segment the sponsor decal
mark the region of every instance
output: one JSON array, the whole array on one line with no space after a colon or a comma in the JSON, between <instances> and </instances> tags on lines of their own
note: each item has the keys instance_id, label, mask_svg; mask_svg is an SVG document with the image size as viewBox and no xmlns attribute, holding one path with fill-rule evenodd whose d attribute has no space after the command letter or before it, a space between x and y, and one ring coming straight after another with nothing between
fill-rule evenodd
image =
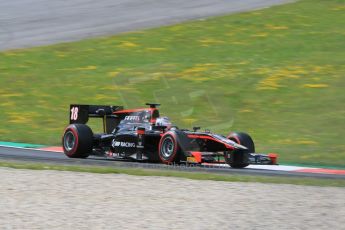
<instances>
[{"instance_id":1,"label":"sponsor decal","mask_svg":"<svg viewBox=\"0 0 345 230\"><path fill-rule=\"evenodd\" d=\"M187 157L187 162L190 163L198 163L198 161L194 158L196 157Z\"/></svg>"},{"instance_id":2,"label":"sponsor decal","mask_svg":"<svg viewBox=\"0 0 345 230\"><path fill-rule=\"evenodd\" d=\"M123 119L125 120L132 121L140 121L140 117L138 116L127 116Z\"/></svg>"},{"instance_id":3,"label":"sponsor decal","mask_svg":"<svg viewBox=\"0 0 345 230\"><path fill-rule=\"evenodd\" d=\"M125 154L121 153L113 152L109 152L108 157L116 158L120 158L125 157Z\"/></svg>"},{"instance_id":4,"label":"sponsor decal","mask_svg":"<svg viewBox=\"0 0 345 230\"><path fill-rule=\"evenodd\" d=\"M131 148L136 147L136 144L132 142L127 142L117 141L113 140L112 143L112 147L117 148L115 147L120 147Z\"/></svg>"}]
</instances>

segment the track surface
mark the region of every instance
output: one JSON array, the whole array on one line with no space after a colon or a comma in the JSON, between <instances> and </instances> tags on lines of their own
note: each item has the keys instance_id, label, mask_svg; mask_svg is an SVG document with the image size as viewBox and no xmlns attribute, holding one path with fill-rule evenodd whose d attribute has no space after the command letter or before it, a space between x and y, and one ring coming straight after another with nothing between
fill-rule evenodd
<instances>
[{"instance_id":1,"label":"track surface","mask_svg":"<svg viewBox=\"0 0 345 230\"><path fill-rule=\"evenodd\" d=\"M87 0L0 0L0 50L12 49L44 45L79 40L84 38L114 34L121 32L131 31L139 29L148 28L176 23L191 19L195 19L224 14L251 10L289 2L292 0L176 0L99 0L95 1Z\"/></svg>"},{"instance_id":2,"label":"track surface","mask_svg":"<svg viewBox=\"0 0 345 230\"><path fill-rule=\"evenodd\" d=\"M289 176L322 178L345 179L345 175L325 174L306 173L287 171L268 170L245 168L247 169L236 169L219 166L197 166L193 167L179 166L172 166L160 164L130 162L124 161L117 161L110 159L106 159L102 157L90 157L86 159L71 159L66 157L63 153L38 150L6 147L0 147L0 160L10 160L41 163L48 163L68 165L100 166L109 167L119 167L142 168L172 170L215 173L230 174L258 175L275 176Z\"/></svg>"}]
</instances>

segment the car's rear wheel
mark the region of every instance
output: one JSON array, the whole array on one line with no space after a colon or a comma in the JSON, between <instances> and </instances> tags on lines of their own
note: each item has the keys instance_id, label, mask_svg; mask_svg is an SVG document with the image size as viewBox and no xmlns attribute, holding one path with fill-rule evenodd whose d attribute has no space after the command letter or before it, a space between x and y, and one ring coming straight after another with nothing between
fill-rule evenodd
<instances>
[{"instance_id":1,"label":"car's rear wheel","mask_svg":"<svg viewBox=\"0 0 345 230\"><path fill-rule=\"evenodd\" d=\"M248 134L240 132L232 132L226 137L229 139L233 141L246 147L247 147L248 150L243 150L237 149L230 152L225 152L224 156L226 163L230 165L233 168L243 168L248 166L249 165L248 160L248 153L254 153L255 151L255 147L254 143L252 139Z\"/></svg>"},{"instance_id":2,"label":"car's rear wheel","mask_svg":"<svg viewBox=\"0 0 345 230\"><path fill-rule=\"evenodd\" d=\"M172 132L167 132L169 133L165 133L160 140L158 148L158 154L161 161L162 162L166 164L173 163L178 163L179 161L179 154L178 156L179 150L179 146L176 138L176 134Z\"/></svg>"},{"instance_id":3,"label":"car's rear wheel","mask_svg":"<svg viewBox=\"0 0 345 230\"><path fill-rule=\"evenodd\" d=\"M71 158L87 158L90 154L92 152L93 146L93 133L92 131L87 125L83 124L70 124L65 130L62 140L63 152L64 150L65 155Z\"/></svg>"}]
</instances>

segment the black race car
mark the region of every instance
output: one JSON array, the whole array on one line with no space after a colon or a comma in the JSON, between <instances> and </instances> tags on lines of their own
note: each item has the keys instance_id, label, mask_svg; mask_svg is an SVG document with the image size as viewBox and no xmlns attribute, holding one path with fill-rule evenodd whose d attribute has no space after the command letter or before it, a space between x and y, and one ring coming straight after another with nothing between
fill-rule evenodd
<instances>
[{"instance_id":1,"label":"black race car","mask_svg":"<svg viewBox=\"0 0 345 230\"><path fill-rule=\"evenodd\" d=\"M148 108L132 109L125 109L121 106L89 105L80 105L76 104L70 105L70 125L65 129L62 140L63 149L65 154L71 158L86 158L90 155L96 155L120 159L151 162L161 162L166 164L183 163L191 163L195 164L210 163L226 163L235 168L242 168L252 164L276 164L277 155L273 154L256 154L253 140L248 134L240 132L232 132L227 136L216 134L209 131L199 131L200 127L194 127L193 130L181 129L172 125L167 117L160 117L159 112L157 108L158 104L147 103ZM90 127L86 124L90 118L99 118L103 119L103 133L94 134Z\"/></svg>"}]
</instances>

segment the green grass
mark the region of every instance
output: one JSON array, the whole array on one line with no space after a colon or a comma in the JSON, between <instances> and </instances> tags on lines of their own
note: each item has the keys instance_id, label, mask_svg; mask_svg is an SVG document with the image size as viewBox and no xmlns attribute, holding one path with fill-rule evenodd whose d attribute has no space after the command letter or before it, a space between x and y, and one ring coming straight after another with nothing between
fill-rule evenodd
<instances>
[{"instance_id":1,"label":"green grass","mask_svg":"<svg viewBox=\"0 0 345 230\"><path fill-rule=\"evenodd\" d=\"M305 0L294 3L251 12L213 18L115 36L29 49L11 51L0 53L0 140L5 141L16 141L58 145L64 129L68 122L69 103L104 104L117 104L133 107L141 106L145 102L161 102L161 114L168 115L179 127L201 126L225 134L230 130L240 130L248 132L254 137L258 152L278 152L281 163L318 164L345 167L345 78L345 0Z\"/></svg>"},{"instance_id":2,"label":"green grass","mask_svg":"<svg viewBox=\"0 0 345 230\"><path fill-rule=\"evenodd\" d=\"M44 170L69 171L78 172L85 172L105 174L123 174L139 176L156 176L173 177L197 180L211 180L215 181L238 182L252 182L263 183L286 184L317 186L326 186L345 187L345 180L341 179L322 179L297 177L269 176L255 176L235 174L216 174L212 173L190 172L185 172L169 170L142 169L138 168L122 168L108 167L86 166L55 165L38 163L31 163L7 162L0 162L0 167L5 167L19 169Z\"/></svg>"}]
</instances>

